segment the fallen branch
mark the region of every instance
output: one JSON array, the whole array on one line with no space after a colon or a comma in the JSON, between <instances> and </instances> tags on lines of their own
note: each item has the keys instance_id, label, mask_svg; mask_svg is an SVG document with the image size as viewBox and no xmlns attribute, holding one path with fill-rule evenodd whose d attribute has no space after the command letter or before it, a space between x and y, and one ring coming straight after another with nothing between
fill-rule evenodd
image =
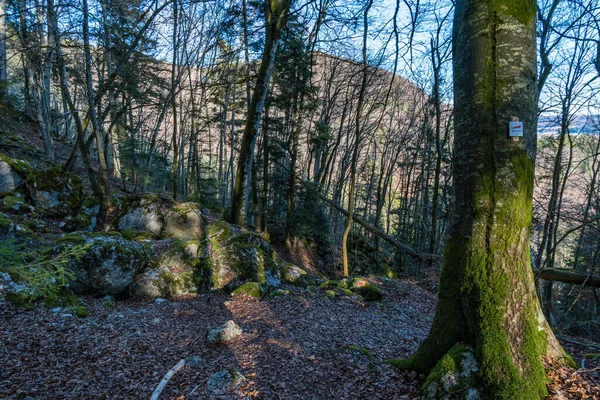
<instances>
[{"instance_id":1,"label":"fallen branch","mask_svg":"<svg viewBox=\"0 0 600 400\"><path fill-rule=\"evenodd\" d=\"M542 269L536 271L535 275L539 278L551 281L555 281L598 288L600 287L600 276L596 276L588 274L574 272L566 270L556 269Z\"/></svg>"},{"instance_id":2,"label":"fallen branch","mask_svg":"<svg viewBox=\"0 0 600 400\"><path fill-rule=\"evenodd\" d=\"M398 241L390 235L378 228L355 216L353 216L353 221L357 223L369 231L387 242L398 249L415 258L423 260L430 259L436 260L441 258L437 255L418 252L411 247ZM296 179L304 186L326 203L348 218L349 212L328 198L317 190L314 186L297 176Z\"/></svg>"},{"instance_id":3,"label":"fallen branch","mask_svg":"<svg viewBox=\"0 0 600 400\"><path fill-rule=\"evenodd\" d=\"M166 386L169 381L177 371L178 371L185 365L185 361L186 360L182 359L172 368L167 372L158 385L152 394L151 400L158 400L160 395Z\"/></svg>"},{"instance_id":4,"label":"fallen branch","mask_svg":"<svg viewBox=\"0 0 600 400\"><path fill-rule=\"evenodd\" d=\"M580 346L588 348L596 351L600 350L600 346L596 344L588 343L586 343L572 339L566 336L558 334L556 334L556 337L560 340Z\"/></svg>"}]
</instances>

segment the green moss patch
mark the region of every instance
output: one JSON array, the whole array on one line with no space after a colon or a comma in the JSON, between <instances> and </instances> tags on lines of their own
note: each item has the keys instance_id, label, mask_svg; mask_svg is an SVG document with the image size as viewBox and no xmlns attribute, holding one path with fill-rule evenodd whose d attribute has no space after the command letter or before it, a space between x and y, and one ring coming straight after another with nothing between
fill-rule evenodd
<instances>
[{"instance_id":1,"label":"green moss patch","mask_svg":"<svg viewBox=\"0 0 600 400\"><path fill-rule=\"evenodd\" d=\"M251 297L259 298L263 295L263 291L260 284L256 282L247 282L240 286L231 293L233 296L241 294L245 294Z\"/></svg>"}]
</instances>

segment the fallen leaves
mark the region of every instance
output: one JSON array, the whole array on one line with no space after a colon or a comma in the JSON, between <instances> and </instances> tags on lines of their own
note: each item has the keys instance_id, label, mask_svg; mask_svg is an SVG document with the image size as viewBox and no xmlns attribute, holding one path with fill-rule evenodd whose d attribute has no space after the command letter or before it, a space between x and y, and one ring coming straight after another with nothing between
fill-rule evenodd
<instances>
[{"instance_id":1,"label":"fallen leaves","mask_svg":"<svg viewBox=\"0 0 600 400\"><path fill-rule=\"evenodd\" d=\"M410 356L427 334L435 308L435 296L408 282L380 281L386 295L382 304L365 304L346 297L330 300L291 286L292 294L267 301L240 296L233 298L218 292L173 301L153 302L118 301L111 310L102 306L103 299L86 299L91 316L87 319L67 318L44 307L28 312L5 305L0 306L0 365L0 398L133 399L149 397L167 371L183 358L187 364L173 376L161 395L161 399L408 399L417 399L425 377L410 371L399 371L382 363L385 359ZM593 380L597 365L591 361L586 364L587 371L569 371L553 366L551 392L554 399L577 399L600 398ZM230 392L212 396L206 389L207 380L213 373L228 368L237 368L248 380ZM243 328L243 333L223 346L208 346L205 341L206 330L232 319ZM367 350L371 358L360 351L349 351L349 346Z\"/></svg>"}]
</instances>

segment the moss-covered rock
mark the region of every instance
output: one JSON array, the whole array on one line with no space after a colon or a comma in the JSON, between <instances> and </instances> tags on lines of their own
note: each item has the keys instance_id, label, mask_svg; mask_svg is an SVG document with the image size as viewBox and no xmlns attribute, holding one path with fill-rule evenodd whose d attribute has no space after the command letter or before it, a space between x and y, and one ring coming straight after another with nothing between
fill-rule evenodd
<instances>
[{"instance_id":1,"label":"moss-covered rock","mask_svg":"<svg viewBox=\"0 0 600 400\"><path fill-rule=\"evenodd\" d=\"M14 233L15 225L11 219L5 214L0 212L0 234L9 235L13 234Z\"/></svg>"},{"instance_id":2,"label":"moss-covered rock","mask_svg":"<svg viewBox=\"0 0 600 400\"><path fill-rule=\"evenodd\" d=\"M233 296L243 294L245 294L251 297L259 298L263 295L263 291L260 284L256 282L246 282L237 288L231 293Z\"/></svg>"},{"instance_id":3,"label":"moss-covered rock","mask_svg":"<svg viewBox=\"0 0 600 400\"><path fill-rule=\"evenodd\" d=\"M149 231L158 238L164 226L166 210L172 206L172 202L154 195L145 195L143 196L128 196L120 199L120 212L116 223L118 230L123 231L127 230L140 231Z\"/></svg>"},{"instance_id":4,"label":"moss-covered rock","mask_svg":"<svg viewBox=\"0 0 600 400\"><path fill-rule=\"evenodd\" d=\"M101 200L93 196L89 196L84 198L81 208L75 219L77 226L76 230L86 230L92 232L95 228L97 223L97 219L100 211L101 205Z\"/></svg>"},{"instance_id":5,"label":"moss-covered rock","mask_svg":"<svg viewBox=\"0 0 600 400\"><path fill-rule=\"evenodd\" d=\"M284 262L281 266L281 277L283 282L299 286L306 287L309 283L308 274L301 268L295 265L290 263Z\"/></svg>"},{"instance_id":6,"label":"moss-covered rock","mask_svg":"<svg viewBox=\"0 0 600 400\"><path fill-rule=\"evenodd\" d=\"M71 256L67 268L75 274L75 279L68 284L75 293L87 294L98 296L119 294L128 288L137 273L145 267L148 261L148 254L145 248L139 243L127 240L117 235L101 234L92 234L85 232L78 232L60 237L61 244L54 250L59 252L76 244L84 244L83 251L79 254Z\"/></svg>"},{"instance_id":7,"label":"moss-covered rock","mask_svg":"<svg viewBox=\"0 0 600 400\"><path fill-rule=\"evenodd\" d=\"M175 204L166 214L164 218L164 225L161 233L161 237L166 238L173 238L187 240L197 240L201 238L203 234L204 224L204 218L199 206L195 203L187 203Z\"/></svg>"},{"instance_id":8,"label":"moss-covered rock","mask_svg":"<svg viewBox=\"0 0 600 400\"><path fill-rule=\"evenodd\" d=\"M208 247L206 252L212 275L212 287L218 289L230 284L252 281L277 287L280 283L279 276L279 258L268 242L264 240L261 236L241 229L224 221L220 220L215 223L207 225L205 242Z\"/></svg>"},{"instance_id":9,"label":"moss-covered rock","mask_svg":"<svg viewBox=\"0 0 600 400\"><path fill-rule=\"evenodd\" d=\"M348 287L355 293L359 295L366 301L381 301L383 297L383 293L381 289L380 289L372 283L363 278L354 278L348 282Z\"/></svg>"},{"instance_id":10,"label":"moss-covered rock","mask_svg":"<svg viewBox=\"0 0 600 400\"><path fill-rule=\"evenodd\" d=\"M237 369L231 368L227 368L214 373L208 378L206 386L207 391L213 396L220 395L224 395L232 392L245 382L247 380Z\"/></svg>"},{"instance_id":11,"label":"moss-covered rock","mask_svg":"<svg viewBox=\"0 0 600 400\"><path fill-rule=\"evenodd\" d=\"M206 337L206 341L211 344L218 344L225 343L234 338L242 334L242 330L233 320L229 320L224 324L213 328L208 331Z\"/></svg>"},{"instance_id":12,"label":"moss-covered rock","mask_svg":"<svg viewBox=\"0 0 600 400\"><path fill-rule=\"evenodd\" d=\"M69 173L58 167L54 167L49 169L30 173L27 178L27 188L35 206L47 215L55 217L75 216L80 210L83 202L84 194L84 190L80 178L77 176Z\"/></svg>"},{"instance_id":13,"label":"moss-covered rock","mask_svg":"<svg viewBox=\"0 0 600 400\"><path fill-rule=\"evenodd\" d=\"M472 348L460 344L455 346L445 355L438 362L435 367L430 373L423 387L423 395L425 399L456 399L475 400L481 398L478 372L479 368L473 352Z\"/></svg>"},{"instance_id":14,"label":"moss-covered rock","mask_svg":"<svg viewBox=\"0 0 600 400\"><path fill-rule=\"evenodd\" d=\"M267 298L270 300L274 299L278 297L289 295L291 293L290 290L286 290L278 288L276 288L270 292Z\"/></svg>"},{"instance_id":15,"label":"moss-covered rock","mask_svg":"<svg viewBox=\"0 0 600 400\"><path fill-rule=\"evenodd\" d=\"M0 197L14 194L18 190L24 185L26 177L32 170L31 166L24 161L14 160L0 153Z\"/></svg>"},{"instance_id":16,"label":"moss-covered rock","mask_svg":"<svg viewBox=\"0 0 600 400\"><path fill-rule=\"evenodd\" d=\"M34 232L39 233L46 233L49 231L47 225L45 221L41 219L33 218L35 219L28 220L23 223L24 226Z\"/></svg>"},{"instance_id":17,"label":"moss-covered rock","mask_svg":"<svg viewBox=\"0 0 600 400\"><path fill-rule=\"evenodd\" d=\"M337 288L340 282L335 280L326 280L325 282L321 283L320 288L323 289L332 289Z\"/></svg>"},{"instance_id":18,"label":"moss-covered rock","mask_svg":"<svg viewBox=\"0 0 600 400\"><path fill-rule=\"evenodd\" d=\"M16 196L10 195L12 196L7 196L3 198L0 202L0 208L5 211L9 212L30 213L34 211L33 207L25 202L24 198L20 196Z\"/></svg>"},{"instance_id":19,"label":"moss-covered rock","mask_svg":"<svg viewBox=\"0 0 600 400\"><path fill-rule=\"evenodd\" d=\"M184 242L180 240L175 240L168 250L161 254L155 262L151 264L148 268L136 277L130 291L133 296L143 298L165 298L198 293L198 287L199 275L202 273L198 269L200 262L198 256L199 247L197 242Z\"/></svg>"}]
</instances>

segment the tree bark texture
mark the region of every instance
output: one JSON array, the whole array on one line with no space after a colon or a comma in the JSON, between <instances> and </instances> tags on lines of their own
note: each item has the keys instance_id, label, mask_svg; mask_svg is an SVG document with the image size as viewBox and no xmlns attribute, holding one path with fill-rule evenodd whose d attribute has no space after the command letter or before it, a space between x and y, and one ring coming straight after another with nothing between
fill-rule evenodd
<instances>
[{"instance_id":1,"label":"tree bark texture","mask_svg":"<svg viewBox=\"0 0 600 400\"><path fill-rule=\"evenodd\" d=\"M473 347L479 366L479 377L487 398L516 399L534 399L546 396L545 372L541 357L561 358L565 355L544 318L535 292L529 252L532 210L532 199L536 145L536 117L537 101L535 20L536 5L534 0L486 1L458 0L455 8L453 52L455 113L454 212L449 241L445 247L436 314L429 335L412 358L391 363L401 367L428 373L442 357L460 342ZM508 137L508 126L513 116L524 124L524 136L517 142Z\"/></svg>"}]
</instances>

